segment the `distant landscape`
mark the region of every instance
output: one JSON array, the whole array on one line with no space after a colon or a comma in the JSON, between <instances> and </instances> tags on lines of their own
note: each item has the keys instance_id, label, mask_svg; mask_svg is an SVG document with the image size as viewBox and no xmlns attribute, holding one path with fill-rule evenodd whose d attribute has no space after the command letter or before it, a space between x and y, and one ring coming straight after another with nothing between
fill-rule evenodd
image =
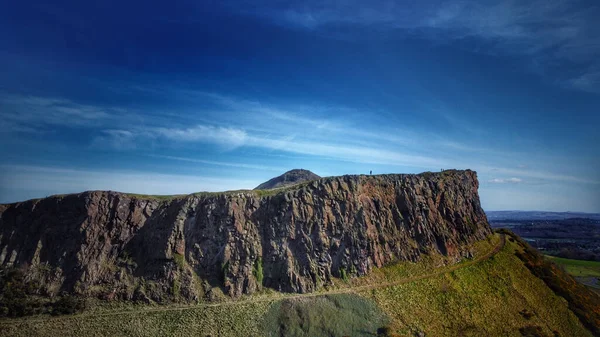
<instances>
[{"instance_id":1,"label":"distant landscape","mask_svg":"<svg viewBox=\"0 0 600 337\"><path fill-rule=\"evenodd\" d=\"M486 211L486 215L490 221L503 220L562 220L576 218L582 218L600 220L600 213L571 212L560 212L536 211L504 210L506 211Z\"/></svg>"},{"instance_id":2,"label":"distant landscape","mask_svg":"<svg viewBox=\"0 0 600 337\"><path fill-rule=\"evenodd\" d=\"M491 227L496 228L506 228L517 234L538 250L573 276L579 281L595 290L600 292L600 214L596 213L564 212L512 211L486 211Z\"/></svg>"}]
</instances>

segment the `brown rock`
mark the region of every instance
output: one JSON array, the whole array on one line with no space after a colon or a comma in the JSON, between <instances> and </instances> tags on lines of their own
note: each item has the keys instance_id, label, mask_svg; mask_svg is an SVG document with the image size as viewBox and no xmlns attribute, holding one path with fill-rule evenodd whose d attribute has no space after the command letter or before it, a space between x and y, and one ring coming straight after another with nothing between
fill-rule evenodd
<instances>
[{"instance_id":1,"label":"brown rock","mask_svg":"<svg viewBox=\"0 0 600 337\"><path fill-rule=\"evenodd\" d=\"M205 296L204 292L220 288L232 297L252 293L264 286L287 292L311 292L331 281L331 276L340 277L342 269L351 276L365 275L373 269L395 261L417 261L424 252L437 252L457 259L469 255L468 245L489 235L491 230L479 202L476 172L448 170L441 173L425 173L417 175L346 176L326 178L299 185L293 189L262 197L253 191L186 196L163 201L113 192L88 192L0 206L0 265L6 267L28 264L31 274L41 279L47 293L67 291L93 296L117 293L121 298L163 301L167 299L192 301ZM258 283L258 262L262 261L263 284Z\"/></svg>"}]
</instances>

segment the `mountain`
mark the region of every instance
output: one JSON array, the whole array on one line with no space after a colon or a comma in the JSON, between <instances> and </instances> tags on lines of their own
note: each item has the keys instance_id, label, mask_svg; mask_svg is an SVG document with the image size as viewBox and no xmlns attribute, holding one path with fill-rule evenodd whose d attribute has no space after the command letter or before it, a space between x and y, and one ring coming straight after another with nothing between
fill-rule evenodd
<instances>
[{"instance_id":1,"label":"mountain","mask_svg":"<svg viewBox=\"0 0 600 337\"><path fill-rule=\"evenodd\" d=\"M298 184L304 182L321 179L321 177L308 170L300 169L295 169L287 172L277 177L273 178L268 181L261 184L254 189L257 190L261 190L277 188Z\"/></svg>"}]
</instances>

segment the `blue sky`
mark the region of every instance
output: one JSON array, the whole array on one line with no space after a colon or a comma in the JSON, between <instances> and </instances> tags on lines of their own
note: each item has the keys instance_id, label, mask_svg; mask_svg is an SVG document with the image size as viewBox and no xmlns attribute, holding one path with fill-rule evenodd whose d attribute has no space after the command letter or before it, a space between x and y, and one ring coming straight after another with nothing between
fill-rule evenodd
<instances>
[{"instance_id":1,"label":"blue sky","mask_svg":"<svg viewBox=\"0 0 600 337\"><path fill-rule=\"evenodd\" d=\"M508 209L600 212L600 22L600 5L592 1L424 1L420 2L306 1L253 1L99 2L51 1L2 1L0 12L0 202L10 202L56 194L100 189L151 194L172 194L249 188L293 168L307 168L322 176L364 173L413 173L451 168L468 168L478 171L482 204L487 211Z\"/></svg>"}]
</instances>

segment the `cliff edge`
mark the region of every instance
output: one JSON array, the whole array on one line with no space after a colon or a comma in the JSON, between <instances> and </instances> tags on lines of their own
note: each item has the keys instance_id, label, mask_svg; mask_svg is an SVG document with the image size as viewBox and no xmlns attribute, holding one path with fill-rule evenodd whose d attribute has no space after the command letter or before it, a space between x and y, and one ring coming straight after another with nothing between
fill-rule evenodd
<instances>
[{"instance_id":1,"label":"cliff edge","mask_svg":"<svg viewBox=\"0 0 600 337\"><path fill-rule=\"evenodd\" d=\"M4 268L13 266L24 268L29 278L38 280L41 294L52 295L64 291L86 296L117 297L128 300L155 301L212 299L221 291L233 297L253 293L264 287L286 292L311 292L332 281L332 277L364 275L374 268L396 261L418 261L423 254L440 253L456 259L470 255L468 245L491 235L491 229L480 205L476 172L448 170L438 173L344 176L324 178L272 191L241 191L217 193L202 193L165 199L131 195L117 192L95 191L47 198L0 206L0 265Z\"/></svg>"}]
</instances>

